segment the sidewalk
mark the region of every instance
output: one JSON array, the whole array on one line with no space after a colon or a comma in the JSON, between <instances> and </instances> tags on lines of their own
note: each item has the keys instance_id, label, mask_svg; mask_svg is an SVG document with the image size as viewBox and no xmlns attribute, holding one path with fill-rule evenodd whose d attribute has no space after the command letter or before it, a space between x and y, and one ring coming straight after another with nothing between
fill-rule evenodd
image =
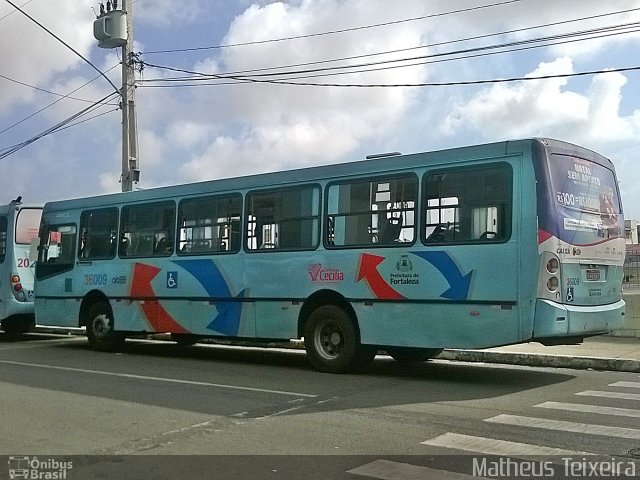
<instances>
[{"instance_id":1,"label":"sidewalk","mask_svg":"<svg viewBox=\"0 0 640 480\"><path fill-rule=\"evenodd\" d=\"M473 362L496 363L545 367L587 369L632 372L640 372L640 338L634 338L603 336L585 338L583 344L575 345L545 346L535 342L481 350L445 350L436 358L441 359Z\"/></svg>"}]
</instances>

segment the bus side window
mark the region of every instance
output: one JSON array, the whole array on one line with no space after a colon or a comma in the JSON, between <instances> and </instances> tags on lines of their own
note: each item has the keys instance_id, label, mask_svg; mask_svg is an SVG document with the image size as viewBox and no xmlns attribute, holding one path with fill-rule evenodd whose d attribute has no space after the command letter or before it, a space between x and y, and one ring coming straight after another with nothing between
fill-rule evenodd
<instances>
[{"instance_id":1,"label":"bus side window","mask_svg":"<svg viewBox=\"0 0 640 480\"><path fill-rule=\"evenodd\" d=\"M128 257L141 257L168 256L173 250L173 238L175 238L175 205L173 201L149 204L129 205L122 207L120 226L121 235L120 250L120 255ZM158 243L161 238L165 238L167 243L158 250ZM127 243L123 242L123 238L127 238Z\"/></svg>"},{"instance_id":2,"label":"bus side window","mask_svg":"<svg viewBox=\"0 0 640 480\"><path fill-rule=\"evenodd\" d=\"M295 250L314 249L318 243L319 227L320 189L313 185L303 185L284 189L279 189L266 191L252 192L247 196L246 245L247 250Z\"/></svg>"},{"instance_id":3,"label":"bus side window","mask_svg":"<svg viewBox=\"0 0 640 480\"><path fill-rule=\"evenodd\" d=\"M378 246L382 247L394 246L413 242L415 238L415 218L418 189L418 180L414 175L368 180L360 180L331 184L327 190L327 208L325 245L330 248L335 247Z\"/></svg>"},{"instance_id":4,"label":"bus side window","mask_svg":"<svg viewBox=\"0 0 640 480\"><path fill-rule=\"evenodd\" d=\"M118 210L115 208L104 208L106 209L87 210L82 212L80 220L80 240L78 248L78 257L82 259L94 260L99 259L109 259L114 257L116 244L118 220Z\"/></svg>"},{"instance_id":5,"label":"bus side window","mask_svg":"<svg viewBox=\"0 0 640 480\"><path fill-rule=\"evenodd\" d=\"M424 178L425 192L425 210L423 237L425 243L494 243L506 241L511 234L512 184L512 168L504 162L471 168L454 168L427 173Z\"/></svg>"},{"instance_id":6,"label":"bus side window","mask_svg":"<svg viewBox=\"0 0 640 480\"><path fill-rule=\"evenodd\" d=\"M242 205L242 196L238 194L226 194L224 195L208 196L185 199L180 202L178 209L178 229L176 241L178 255L201 254L232 253L237 252L240 248L240 241L239 234Z\"/></svg>"},{"instance_id":7,"label":"bus side window","mask_svg":"<svg viewBox=\"0 0 640 480\"><path fill-rule=\"evenodd\" d=\"M7 228L8 222L6 217L0 217L0 263L4 262L6 254L7 242Z\"/></svg>"}]
</instances>

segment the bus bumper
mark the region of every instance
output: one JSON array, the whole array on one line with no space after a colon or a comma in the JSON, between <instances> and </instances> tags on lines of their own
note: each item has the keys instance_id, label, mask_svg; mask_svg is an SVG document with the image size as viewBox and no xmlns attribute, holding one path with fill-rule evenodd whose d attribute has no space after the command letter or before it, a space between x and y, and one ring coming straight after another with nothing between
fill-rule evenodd
<instances>
[{"instance_id":1,"label":"bus bumper","mask_svg":"<svg viewBox=\"0 0 640 480\"><path fill-rule=\"evenodd\" d=\"M612 304L584 307L557 303L543 299L537 299L532 340L541 340L550 338L573 337L583 337L600 334L607 333L622 327L625 313L625 301L621 300Z\"/></svg>"}]
</instances>

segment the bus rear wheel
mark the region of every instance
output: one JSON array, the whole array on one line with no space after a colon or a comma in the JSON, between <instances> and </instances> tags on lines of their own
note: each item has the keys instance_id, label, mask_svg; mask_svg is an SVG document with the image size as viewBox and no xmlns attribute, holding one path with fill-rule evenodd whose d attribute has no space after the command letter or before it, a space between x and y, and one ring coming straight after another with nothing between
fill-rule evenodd
<instances>
[{"instance_id":1,"label":"bus rear wheel","mask_svg":"<svg viewBox=\"0 0 640 480\"><path fill-rule=\"evenodd\" d=\"M309 317L305 325L304 336L305 347L308 357L312 364L317 370L330 373L343 373L362 369L369 365L375 356L376 350L370 347L361 345L356 327L350 316L341 308L334 305L326 305L315 309Z\"/></svg>"},{"instance_id":2,"label":"bus rear wheel","mask_svg":"<svg viewBox=\"0 0 640 480\"><path fill-rule=\"evenodd\" d=\"M393 359L400 363L406 364L423 362L433 358L440 354L444 349L430 348L419 348L397 347L395 348L389 348L385 350Z\"/></svg>"},{"instance_id":3,"label":"bus rear wheel","mask_svg":"<svg viewBox=\"0 0 640 480\"><path fill-rule=\"evenodd\" d=\"M92 305L89 310L86 331L89 343L92 348L99 351L113 351L121 347L124 342L125 336L114 330L114 323L112 311L105 302L99 302Z\"/></svg>"}]
</instances>

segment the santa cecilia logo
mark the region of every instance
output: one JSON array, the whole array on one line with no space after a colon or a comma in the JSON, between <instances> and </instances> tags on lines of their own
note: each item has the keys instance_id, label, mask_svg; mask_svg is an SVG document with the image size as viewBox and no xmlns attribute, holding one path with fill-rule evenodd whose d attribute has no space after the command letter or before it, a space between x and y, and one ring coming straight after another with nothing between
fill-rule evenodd
<instances>
[{"instance_id":1,"label":"santa cecilia logo","mask_svg":"<svg viewBox=\"0 0 640 480\"><path fill-rule=\"evenodd\" d=\"M308 271L310 278L313 283L333 283L342 282L344 279L344 273L340 268L325 267L324 268L322 264L318 263L309 265Z\"/></svg>"}]
</instances>

